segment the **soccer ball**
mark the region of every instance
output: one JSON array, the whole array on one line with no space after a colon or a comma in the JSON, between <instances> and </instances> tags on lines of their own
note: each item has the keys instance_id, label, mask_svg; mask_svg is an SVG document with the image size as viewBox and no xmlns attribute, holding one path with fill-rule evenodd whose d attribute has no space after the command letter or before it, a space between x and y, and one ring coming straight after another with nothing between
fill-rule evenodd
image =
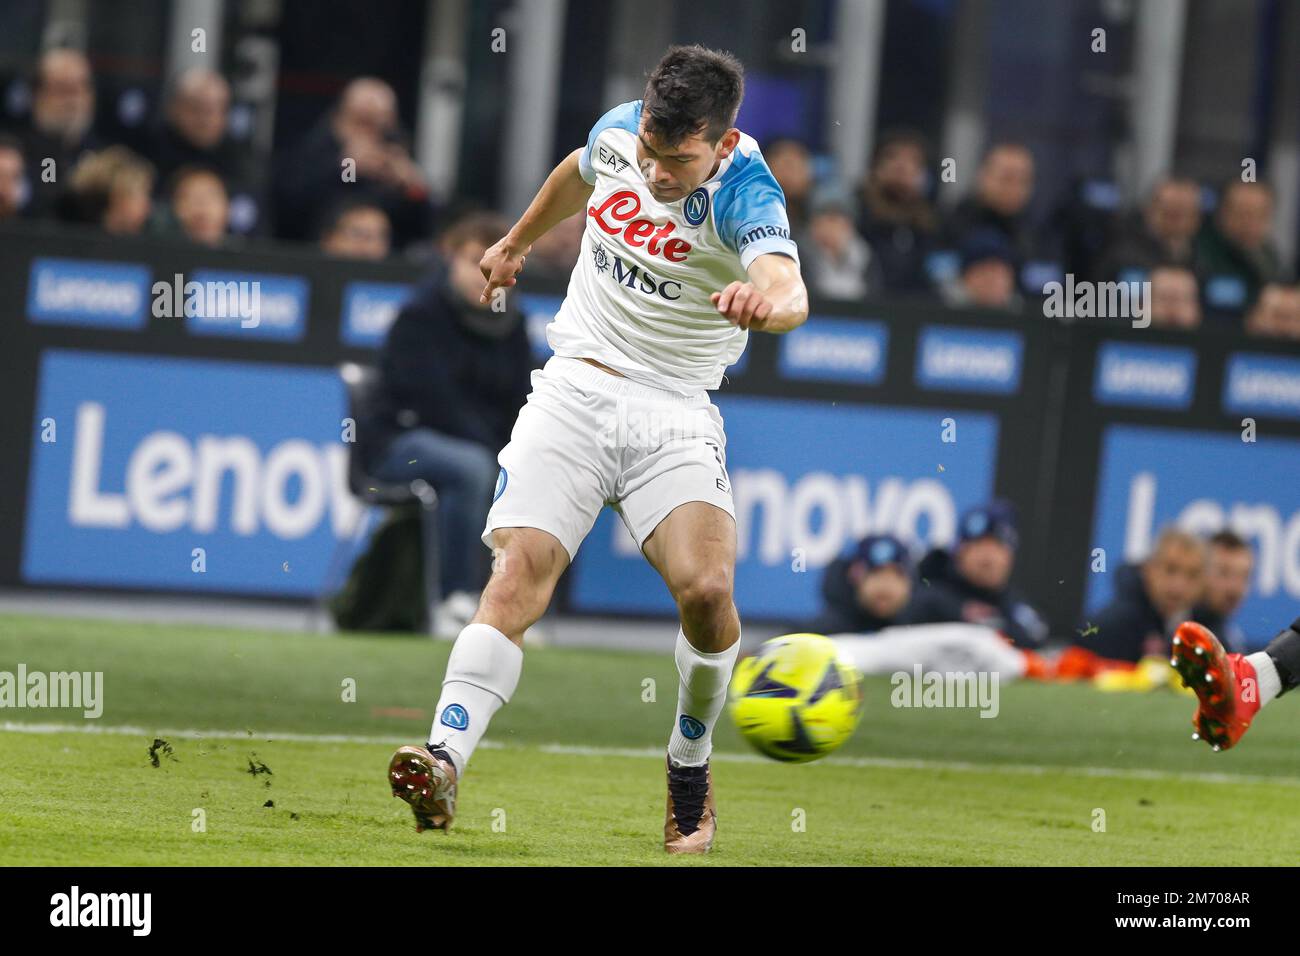
<instances>
[{"instance_id":1,"label":"soccer ball","mask_svg":"<svg viewBox=\"0 0 1300 956\"><path fill-rule=\"evenodd\" d=\"M729 690L730 709L735 723L746 740L764 755L785 762L808 762L824 756L842 745L852 734L861 716L862 677L828 637L803 632L774 638L764 643L756 654L738 662Z\"/></svg>"}]
</instances>

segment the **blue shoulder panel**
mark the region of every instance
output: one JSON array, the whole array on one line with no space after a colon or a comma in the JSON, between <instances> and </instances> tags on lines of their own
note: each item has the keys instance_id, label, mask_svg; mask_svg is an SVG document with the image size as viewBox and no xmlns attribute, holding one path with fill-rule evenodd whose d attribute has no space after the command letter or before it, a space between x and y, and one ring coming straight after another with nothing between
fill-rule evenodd
<instances>
[{"instance_id":1,"label":"blue shoulder panel","mask_svg":"<svg viewBox=\"0 0 1300 956\"><path fill-rule=\"evenodd\" d=\"M593 162L592 154L597 137L605 130L612 127L625 129L636 135L639 129L642 101L636 100L616 106L601 116L591 130L585 148L580 156L580 171L584 180L590 184L595 184L597 175Z\"/></svg>"}]
</instances>

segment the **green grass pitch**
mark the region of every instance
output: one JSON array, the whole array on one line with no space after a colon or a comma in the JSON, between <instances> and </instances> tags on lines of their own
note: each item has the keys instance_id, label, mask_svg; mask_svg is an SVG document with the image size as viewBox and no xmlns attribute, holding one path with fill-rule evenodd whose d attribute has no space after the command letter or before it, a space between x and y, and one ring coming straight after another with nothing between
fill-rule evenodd
<instances>
[{"instance_id":1,"label":"green grass pitch","mask_svg":"<svg viewBox=\"0 0 1300 956\"><path fill-rule=\"evenodd\" d=\"M1002 688L1000 714L892 708L887 678L868 680L863 725L842 751L816 764L785 766L750 753L727 720L716 736L714 766L720 831L713 853L703 858L666 857L661 846L664 793L663 756L677 693L668 625L662 654L541 649L527 651L520 690L496 719L463 782L458 817L451 833L415 834L408 808L388 793L384 772L394 745L424 741L449 645L412 637L327 637L30 617L0 617L0 671L103 671L105 706L97 721L68 710L0 708L0 858L10 865L886 865L1174 865L1293 864L1300 831L1295 702L1285 699L1270 707L1236 750L1219 755L1189 740L1192 700L1170 693L1104 694L1087 687L1019 683ZM154 767L147 751L157 735L171 746Z\"/></svg>"}]
</instances>

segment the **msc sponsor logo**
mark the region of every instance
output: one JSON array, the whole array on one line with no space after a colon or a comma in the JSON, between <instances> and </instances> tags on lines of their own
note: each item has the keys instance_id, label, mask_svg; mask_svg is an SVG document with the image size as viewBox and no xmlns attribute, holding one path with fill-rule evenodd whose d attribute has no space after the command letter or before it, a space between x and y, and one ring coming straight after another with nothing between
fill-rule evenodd
<instances>
[{"instance_id":1,"label":"msc sponsor logo","mask_svg":"<svg viewBox=\"0 0 1300 956\"><path fill-rule=\"evenodd\" d=\"M363 347L376 347L381 345L388 330L400 310L411 294L411 285L396 283L354 282L345 285L342 311L341 340L348 345Z\"/></svg>"},{"instance_id":2,"label":"msc sponsor logo","mask_svg":"<svg viewBox=\"0 0 1300 956\"><path fill-rule=\"evenodd\" d=\"M693 245L681 237L671 237L676 228L675 223L670 220L658 225L650 219L639 217L642 207L636 190L622 189L611 194L598 205L589 206L587 212L599 229L610 236L620 236L625 244L632 248L643 249L649 254L676 263L684 262Z\"/></svg>"},{"instance_id":3,"label":"msc sponsor logo","mask_svg":"<svg viewBox=\"0 0 1300 956\"><path fill-rule=\"evenodd\" d=\"M805 380L843 381L877 385L885 374L888 337L888 329L882 322L813 316L803 325L781 337L778 356L778 370L781 377Z\"/></svg>"},{"instance_id":4,"label":"msc sponsor logo","mask_svg":"<svg viewBox=\"0 0 1300 956\"><path fill-rule=\"evenodd\" d=\"M146 266L62 258L35 258L30 265L26 314L32 323L139 329L147 322L149 298L150 271Z\"/></svg>"},{"instance_id":5,"label":"msc sponsor logo","mask_svg":"<svg viewBox=\"0 0 1300 956\"><path fill-rule=\"evenodd\" d=\"M1300 359L1281 356L1236 353L1229 357L1226 370L1223 403L1225 410L1235 413L1256 413L1291 418L1300 418Z\"/></svg>"},{"instance_id":6,"label":"msc sponsor logo","mask_svg":"<svg viewBox=\"0 0 1300 956\"><path fill-rule=\"evenodd\" d=\"M191 275L192 282L205 289L228 289L248 285L259 290L258 316L251 324L235 310L214 308L212 303L221 301L204 299L203 308L192 312L186 308L187 330L196 335L249 337L289 341L299 341L305 333L309 291L309 285L305 279L295 276L271 275L200 270Z\"/></svg>"},{"instance_id":7,"label":"msc sponsor logo","mask_svg":"<svg viewBox=\"0 0 1300 956\"><path fill-rule=\"evenodd\" d=\"M672 301L680 299L682 292L682 282L659 278L638 264L630 264L616 254L610 256L602 244L596 243L593 252L594 262L598 274L604 276L607 272L617 283L642 294Z\"/></svg>"},{"instance_id":8,"label":"msc sponsor logo","mask_svg":"<svg viewBox=\"0 0 1300 956\"><path fill-rule=\"evenodd\" d=\"M33 439L22 569L26 581L275 594L314 594L322 582L334 545L353 531L359 506L347 489L347 450L340 439L345 402L341 384L332 369L47 350L42 356L35 419L52 418L58 425L55 442Z\"/></svg>"},{"instance_id":9,"label":"msc sponsor logo","mask_svg":"<svg viewBox=\"0 0 1300 956\"><path fill-rule=\"evenodd\" d=\"M1023 339L1019 333L1008 331L975 330L957 327L932 325L923 328L918 345L915 377L917 384L928 389L1009 394L1017 392L1020 386Z\"/></svg>"},{"instance_id":10,"label":"msc sponsor logo","mask_svg":"<svg viewBox=\"0 0 1300 956\"><path fill-rule=\"evenodd\" d=\"M1196 352L1189 348L1169 346L1139 346L1105 341L1098 350L1094 383L1094 400L1104 404L1180 409L1188 408L1194 395L1197 364Z\"/></svg>"}]
</instances>

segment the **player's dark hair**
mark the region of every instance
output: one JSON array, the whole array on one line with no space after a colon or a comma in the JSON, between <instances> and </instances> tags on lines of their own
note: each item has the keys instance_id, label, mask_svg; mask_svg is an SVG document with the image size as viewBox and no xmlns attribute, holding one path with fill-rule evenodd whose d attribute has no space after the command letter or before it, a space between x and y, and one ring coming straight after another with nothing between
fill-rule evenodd
<instances>
[{"instance_id":1,"label":"player's dark hair","mask_svg":"<svg viewBox=\"0 0 1300 956\"><path fill-rule=\"evenodd\" d=\"M734 123L744 94L744 73L742 63L729 53L696 45L672 45L650 74L643 95L642 111L648 132L670 146L675 146L691 135L698 133L711 143L716 143Z\"/></svg>"},{"instance_id":2,"label":"player's dark hair","mask_svg":"<svg viewBox=\"0 0 1300 956\"><path fill-rule=\"evenodd\" d=\"M1212 535L1208 540L1209 545L1235 551L1248 550L1249 546L1246 540L1238 534L1230 529L1225 528Z\"/></svg>"}]
</instances>

